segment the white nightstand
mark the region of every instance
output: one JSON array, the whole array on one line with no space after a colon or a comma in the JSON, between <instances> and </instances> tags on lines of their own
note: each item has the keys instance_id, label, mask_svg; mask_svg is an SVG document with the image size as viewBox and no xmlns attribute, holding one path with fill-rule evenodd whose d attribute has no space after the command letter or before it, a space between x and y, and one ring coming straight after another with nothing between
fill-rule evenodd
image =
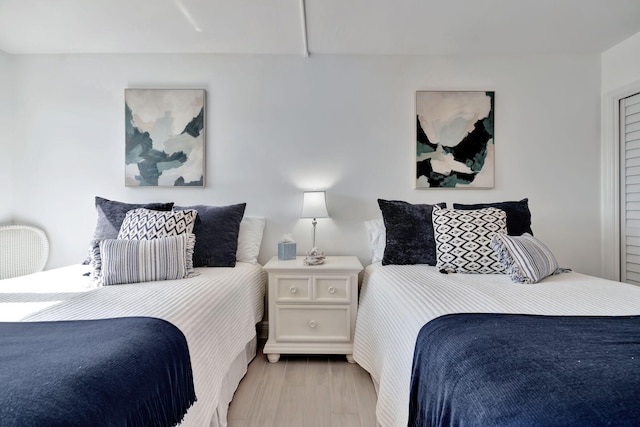
<instances>
[{"instance_id":1,"label":"white nightstand","mask_svg":"<svg viewBox=\"0 0 640 427\"><path fill-rule=\"evenodd\" d=\"M356 256L328 256L324 264L315 266L306 266L303 262L304 257L284 261L273 258L263 267L268 273L268 296L269 336L263 351L272 363L278 362L281 354L345 354L349 362L353 364L353 340L358 301L358 274L363 268Z\"/></svg>"}]
</instances>

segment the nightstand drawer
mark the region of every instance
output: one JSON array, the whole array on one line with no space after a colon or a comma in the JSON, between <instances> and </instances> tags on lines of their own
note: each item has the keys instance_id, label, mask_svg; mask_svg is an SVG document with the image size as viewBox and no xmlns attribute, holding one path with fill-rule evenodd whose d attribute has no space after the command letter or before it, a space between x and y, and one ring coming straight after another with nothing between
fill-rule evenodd
<instances>
[{"instance_id":1,"label":"nightstand drawer","mask_svg":"<svg viewBox=\"0 0 640 427\"><path fill-rule=\"evenodd\" d=\"M275 275L275 280L276 302L284 302L307 301L311 301L311 291L312 277L308 275L301 275L297 276L289 275Z\"/></svg>"},{"instance_id":2,"label":"nightstand drawer","mask_svg":"<svg viewBox=\"0 0 640 427\"><path fill-rule=\"evenodd\" d=\"M285 342L347 342L351 341L350 320L351 313L350 306L327 306L317 307L303 306L299 307L293 306L276 306L276 317L275 340Z\"/></svg>"},{"instance_id":3,"label":"nightstand drawer","mask_svg":"<svg viewBox=\"0 0 640 427\"><path fill-rule=\"evenodd\" d=\"M350 276L320 276L318 277L314 277L313 284L313 299L316 301L338 303L348 303L351 299L350 291L351 287L349 285L351 280Z\"/></svg>"}]
</instances>

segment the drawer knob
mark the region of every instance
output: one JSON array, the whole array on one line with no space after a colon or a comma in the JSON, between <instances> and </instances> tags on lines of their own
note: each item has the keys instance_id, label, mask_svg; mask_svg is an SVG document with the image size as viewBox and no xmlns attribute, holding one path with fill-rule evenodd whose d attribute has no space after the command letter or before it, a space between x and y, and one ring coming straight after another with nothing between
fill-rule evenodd
<instances>
[{"instance_id":1,"label":"drawer knob","mask_svg":"<svg viewBox=\"0 0 640 427\"><path fill-rule=\"evenodd\" d=\"M309 327L314 328L317 326L317 322L314 320L310 320L309 323Z\"/></svg>"},{"instance_id":2,"label":"drawer knob","mask_svg":"<svg viewBox=\"0 0 640 427\"><path fill-rule=\"evenodd\" d=\"M336 291L335 287L331 286L329 288L328 286L328 291L330 294L334 294Z\"/></svg>"},{"instance_id":3,"label":"drawer knob","mask_svg":"<svg viewBox=\"0 0 640 427\"><path fill-rule=\"evenodd\" d=\"M293 294L297 293L297 288L295 286L291 286L289 290L291 294Z\"/></svg>"}]
</instances>

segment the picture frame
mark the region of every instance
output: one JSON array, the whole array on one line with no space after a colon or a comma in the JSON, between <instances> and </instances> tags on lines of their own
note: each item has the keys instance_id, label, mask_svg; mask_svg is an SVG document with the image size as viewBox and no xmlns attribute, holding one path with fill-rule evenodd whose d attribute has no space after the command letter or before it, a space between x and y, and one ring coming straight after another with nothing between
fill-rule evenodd
<instances>
[{"instance_id":1,"label":"picture frame","mask_svg":"<svg viewBox=\"0 0 640 427\"><path fill-rule=\"evenodd\" d=\"M179 187L184 186L205 187L205 114L206 93L205 89L125 89L125 185L129 187L149 186L162 187Z\"/></svg>"},{"instance_id":2,"label":"picture frame","mask_svg":"<svg viewBox=\"0 0 640 427\"><path fill-rule=\"evenodd\" d=\"M415 189L433 188L494 188L495 151L494 136L495 92L491 91L416 91L415 104L416 126L416 174Z\"/></svg>"}]
</instances>

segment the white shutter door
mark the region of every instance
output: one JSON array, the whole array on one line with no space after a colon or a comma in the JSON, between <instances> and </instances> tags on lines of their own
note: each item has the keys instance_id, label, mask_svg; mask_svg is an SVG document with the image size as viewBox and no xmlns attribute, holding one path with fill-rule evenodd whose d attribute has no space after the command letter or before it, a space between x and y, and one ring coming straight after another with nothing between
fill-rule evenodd
<instances>
[{"instance_id":1,"label":"white shutter door","mask_svg":"<svg viewBox=\"0 0 640 427\"><path fill-rule=\"evenodd\" d=\"M640 285L640 93L620 100L620 122L621 170L621 227L621 281Z\"/></svg>"}]
</instances>

